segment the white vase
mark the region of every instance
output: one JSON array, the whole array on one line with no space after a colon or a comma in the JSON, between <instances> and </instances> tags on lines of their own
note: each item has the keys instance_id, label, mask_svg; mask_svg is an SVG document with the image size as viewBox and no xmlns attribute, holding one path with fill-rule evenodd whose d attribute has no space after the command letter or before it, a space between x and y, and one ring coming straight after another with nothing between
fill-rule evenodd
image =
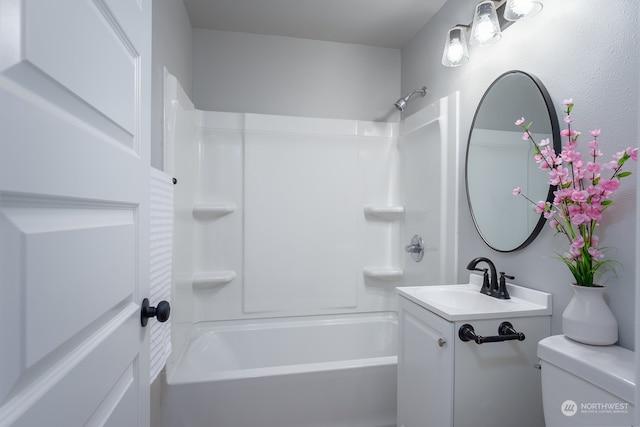
<instances>
[{"instance_id":1,"label":"white vase","mask_svg":"<svg viewBox=\"0 0 640 427\"><path fill-rule=\"evenodd\" d=\"M604 299L604 292L606 288L601 286L590 287L571 285L574 291L574 295L563 313L562 320L563 331L564 335L574 340L585 344L594 345L610 345L618 342L618 323L612 312Z\"/></svg>"}]
</instances>

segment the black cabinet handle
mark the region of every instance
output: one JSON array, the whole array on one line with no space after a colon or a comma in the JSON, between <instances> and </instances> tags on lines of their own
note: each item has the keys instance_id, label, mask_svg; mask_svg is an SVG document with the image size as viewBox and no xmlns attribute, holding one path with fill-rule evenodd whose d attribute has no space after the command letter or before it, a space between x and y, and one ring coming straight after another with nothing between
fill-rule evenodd
<instances>
[{"instance_id":1,"label":"black cabinet handle","mask_svg":"<svg viewBox=\"0 0 640 427\"><path fill-rule=\"evenodd\" d=\"M521 332L517 332L513 327L511 323L505 321L500 324L498 328L498 336L480 336L475 333L473 326L469 324L465 324L460 327L458 333L459 338L464 342L473 341L478 345L491 342L501 342L511 340L516 340L521 341L525 340L525 335Z\"/></svg>"}]
</instances>

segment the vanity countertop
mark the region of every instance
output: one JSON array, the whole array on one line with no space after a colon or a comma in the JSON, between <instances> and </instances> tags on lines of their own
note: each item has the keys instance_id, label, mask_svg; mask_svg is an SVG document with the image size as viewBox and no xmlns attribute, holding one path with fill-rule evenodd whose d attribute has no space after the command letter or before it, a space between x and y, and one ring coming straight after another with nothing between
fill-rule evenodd
<instances>
[{"instance_id":1,"label":"vanity countertop","mask_svg":"<svg viewBox=\"0 0 640 427\"><path fill-rule=\"evenodd\" d=\"M464 321L476 319L489 319L511 317L551 316L552 311L551 294L507 283L507 288L511 298L506 300L499 299L479 293L482 283L482 276L471 273L469 283L460 284L400 287L396 289L399 295L410 300L443 318L450 321Z\"/></svg>"}]
</instances>

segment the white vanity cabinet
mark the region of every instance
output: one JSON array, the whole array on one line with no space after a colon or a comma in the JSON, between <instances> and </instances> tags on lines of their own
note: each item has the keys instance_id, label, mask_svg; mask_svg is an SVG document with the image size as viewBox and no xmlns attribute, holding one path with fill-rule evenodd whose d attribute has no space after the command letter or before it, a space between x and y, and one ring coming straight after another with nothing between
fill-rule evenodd
<instances>
[{"instance_id":1,"label":"white vanity cabinet","mask_svg":"<svg viewBox=\"0 0 640 427\"><path fill-rule=\"evenodd\" d=\"M404 298L400 298L399 304L398 367L398 427L453 426L453 360L454 324L445 320Z\"/></svg>"},{"instance_id":2,"label":"white vanity cabinet","mask_svg":"<svg viewBox=\"0 0 640 427\"><path fill-rule=\"evenodd\" d=\"M450 316L422 303L420 299L399 289L398 384L398 427L544 427L540 378L536 353L538 341L550 335L550 295L547 309L537 311L529 310L492 314L471 312L466 316L458 313ZM477 344L473 341L464 341L458 337L459 328L466 324L472 325L476 334L484 337L497 336L499 324L509 321L515 330L525 334L524 341L512 340ZM521 302L515 299L511 301L488 301L488 304L516 307ZM481 294L483 298L495 299Z\"/></svg>"}]
</instances>

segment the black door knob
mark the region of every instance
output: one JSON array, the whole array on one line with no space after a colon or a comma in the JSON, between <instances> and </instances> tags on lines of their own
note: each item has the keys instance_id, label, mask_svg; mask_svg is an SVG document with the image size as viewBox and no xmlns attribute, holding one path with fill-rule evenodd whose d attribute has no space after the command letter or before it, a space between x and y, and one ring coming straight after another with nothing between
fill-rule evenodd
<instances>
[{"instance_id":1,"label":"black door knob","mask_svg":"<svg viewBox=\"0 0 640 427\"><path fill-rule=\"evenodd\" d=\"M141 309L141 324L144 328L146 326L150 317L156 317L159 322L164 322L168 320L170 315L170 304L166 301L162 301L158 303L157 307L151 307L147 298L144 298Z\"/></svg>"}]
</instances>

